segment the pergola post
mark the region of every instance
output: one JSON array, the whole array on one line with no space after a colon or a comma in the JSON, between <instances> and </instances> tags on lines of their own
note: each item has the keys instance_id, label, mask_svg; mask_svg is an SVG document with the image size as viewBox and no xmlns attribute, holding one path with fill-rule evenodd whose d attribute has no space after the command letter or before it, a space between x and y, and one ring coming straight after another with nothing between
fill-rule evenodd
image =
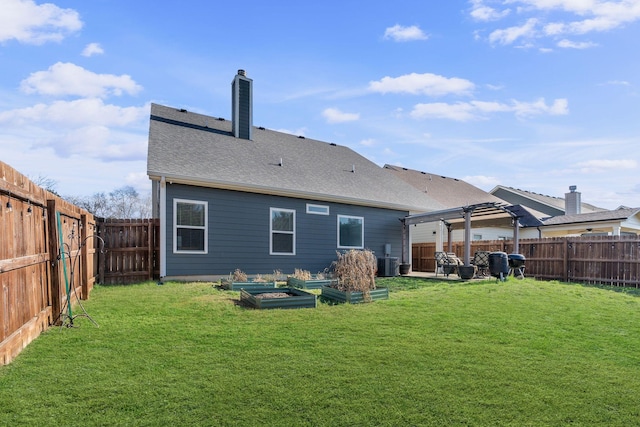
<instances>
[{"instance_id":1,"label":"pergola post","mask_svg":"<svg viewBox=\"0 0 640 427\"><path fill-rule=\"evenodd\" d=\"M471 238L471 216L473 209L466 208L464 211L465 226L464 239L465 246L464 247L464 254L463 261L465 266L470 266Z\"/></svg>"},{"instance_id":2,"label":"pergola post","mask_svg":"<svg viewBox=\"0 0 640 427\"><path fill-rule=\"evenodd\" d=\"M518 217L513 218L514 228L514 247L513 252L517 254L519 254L519 230L520 226Z\"/></svg>"}]
</instances>

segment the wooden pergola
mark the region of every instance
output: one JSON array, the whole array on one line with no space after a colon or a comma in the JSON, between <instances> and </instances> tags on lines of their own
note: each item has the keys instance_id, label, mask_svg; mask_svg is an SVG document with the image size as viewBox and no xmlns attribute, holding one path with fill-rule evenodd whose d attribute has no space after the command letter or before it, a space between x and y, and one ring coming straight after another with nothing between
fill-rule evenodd
<instances>
[{"instance_id":1,"label":"wooden pergola","mask_svg":"<svg viewBox=\"0 0 640 427\"><path fill-rule=\"evenodd\" d=\"M511 222L514 228L514 252L518 253L519 239L520 217L507 205L500 204L496 202L481 203L443 210L411 215L405 217L400 219L403 225L402 252L402 264L410 263L409 256L410 252L409 239L410 226L430 222L442 221L447 227L449 234L449 242L451 242L451 231L453 228L460 229L464 228L464 250L463 261L465 266L469 266L471 259L471 227L472 221L481 222L483 226L488 226L502 224L506 221Z\"/></svg>"}]
</instances>

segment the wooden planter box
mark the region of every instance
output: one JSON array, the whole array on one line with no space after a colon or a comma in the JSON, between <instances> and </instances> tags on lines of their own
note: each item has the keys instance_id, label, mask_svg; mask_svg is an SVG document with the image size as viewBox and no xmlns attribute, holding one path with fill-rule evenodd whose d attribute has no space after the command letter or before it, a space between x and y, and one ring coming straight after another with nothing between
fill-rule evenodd
<instances>
[{"instance_id":1,"label":"wooden planter box","mask_svg":"<svg viewBox=\"0 0 640 427\"><path fill-rule=\"evenodd\" d=\"M222 281L221 287L226 290L254 289L261 290L268 289L272 289L276 287L276 282L234 282Z\"/></svg>"},{"instance_id":2,"label":"wooden planter box","mask_svg":"<svg viewBox=\"0 0 640 427\"><path fill-rule=\"evenodd\" d=\"M321 293L321 297L339 302L352 303L352 304L365 302L363 292L357 292L341 291L331 287L323 286ZM380 287L369 292L371 301L388 299L389 295L388 288Z\"/></svg>"},{"instance_id":3,"label":"wooden planter box","mask_svg":"<svg viewBox=\"0 0 640 427\"><path fill-rule=\"evenodd\" d=\"M241 289L240 300L244 305L259 309L271 309L280 308L284 309L299 308L316 308L316 295L307 292L296 288L256 289ZM272 292L281 292L291 294L289 297L275 298L256 298L257 295Z\"/></svg>"},{"instance_id":4,"label":"wooden planter box","mask_svg":"<svg viewBox=\"0 0 640 427\"><path fill-rule=\"evenodd\" d=\"M287 285L291 287L310 289L319 289L325 286L330 286L334 280L328 279L318 279L304 280L292 277L288 277L287 281Z\"/></svg>"}]
</instances>

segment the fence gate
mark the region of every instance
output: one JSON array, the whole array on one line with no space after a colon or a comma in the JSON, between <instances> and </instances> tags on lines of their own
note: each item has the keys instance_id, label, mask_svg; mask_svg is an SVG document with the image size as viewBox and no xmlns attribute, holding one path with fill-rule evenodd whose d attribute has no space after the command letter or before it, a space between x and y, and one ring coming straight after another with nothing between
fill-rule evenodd
<instances>
[{"instance_id":1,"label":"fence gate","mask_svg":"<svg viewBox=\"0 0 640 427\"><path fill-rule=\"evenodd\" d=\"M105 243L105 248L102 253L98 253L99 283L104 284L126 284L140 282L159 278L159 264L158 260L159 246L159 219L106 219L97 221L98 233Z\"/></svg>"}]
</instances>

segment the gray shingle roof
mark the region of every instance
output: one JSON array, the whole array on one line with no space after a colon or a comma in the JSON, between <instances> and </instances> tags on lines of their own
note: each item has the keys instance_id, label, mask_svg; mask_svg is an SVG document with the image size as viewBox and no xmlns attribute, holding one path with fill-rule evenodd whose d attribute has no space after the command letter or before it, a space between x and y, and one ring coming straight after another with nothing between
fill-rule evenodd
<instances>
[{"instance_id":1,"label":"gray shingle roof","mask_svg":"<svg viewBox=\"0 0 640 427\"><path fill-rule=\"evenodd\" d=\"M443 209L445 206L401 180L347 147L261 128L253 128L253 140L238 139L231 135L231 122L203 115L152 103L149 137L147 172L151 178L165 177L169 180L203 186L286 196L406 210L423 211Z\"/></svg>"},{"instance_id":2,"label":"gray shingle roof","mask_svg":"<svg viewBox=\"0 0 640 427\"><path fill-rule=\"evenodd\" d=\"M608 221L622 221L626 220L640 212L640 208L624 208L613 210L603 211L588 213L584 213L572 215L566 215L553 217L543 220L543 225L549 226L550 225L561 225L565 224L589 222Z\"/></svg>"},{"instance_id":3,"label":"gray shingle roof","mask_svg":"<svg viewBox=\"0 0 640 427\"><path fill-rule=\"evenodd\" d=\"M505 203L505 201L466 182L456 178L451 178L426 172L390 165L385 165L384 169L408 183L418 190L423 192L448 208L472 205L488 202Z\"/></svg>"},{"instance_id":4,"label":"gray shingle roof","mask_svg":"<svg viewBox=\"0 0 640 427\"><path fill-rule=\"evenodd\" d=\"M562 197L549 196L529 191L498 185L490 192L493 194L499 192L502 196L503 192L512 193L519 196L536 201L560 210L564 212L565 208L565 199ZM581 205L581 213L589 213L593 212L604 211L605 209L594 206L594 205L582 202Z\"/></svg>"}]
</instances>

